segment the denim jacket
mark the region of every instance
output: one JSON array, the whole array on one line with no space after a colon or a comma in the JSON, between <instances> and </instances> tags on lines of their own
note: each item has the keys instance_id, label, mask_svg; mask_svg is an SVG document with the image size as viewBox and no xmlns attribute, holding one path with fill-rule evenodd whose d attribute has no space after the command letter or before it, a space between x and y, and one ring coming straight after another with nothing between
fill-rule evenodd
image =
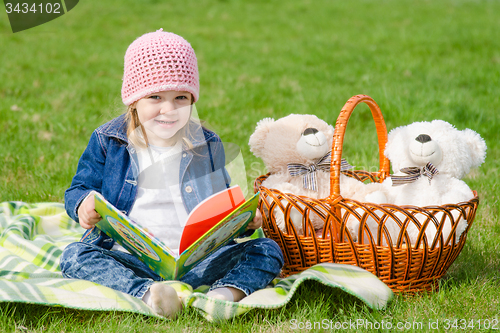
<instances>
[{"instance_id":1,"label":"denim jacket","mask_svg":"<svg viewBox=\"0 0 500 333\"><path fill-rule=\"evenodd\" d=\"M99 192L112 204L128 216L136 199L138 176L139 172L135 148L128 141L126 133L127 129L125 115L121 115L96 129L92 134L88 145L80 158L76 173L69 188L65 191L65 207L68 214L73 220L79 222L77 211L80 204L92 190ZM180 190L184 205L188 213L200 202L209 196L229 186L230 180L224 167L225 161L224 151L220 138L214 133L204 128L200 129L198 124L190 124L193 128L194 137L192 140L193 148L189 149L184 145L182 153L179 176ZM114 241L96 228L92 228L85 233L81 240L109 249L113 246Z\"/></svg>"}]
</instances>

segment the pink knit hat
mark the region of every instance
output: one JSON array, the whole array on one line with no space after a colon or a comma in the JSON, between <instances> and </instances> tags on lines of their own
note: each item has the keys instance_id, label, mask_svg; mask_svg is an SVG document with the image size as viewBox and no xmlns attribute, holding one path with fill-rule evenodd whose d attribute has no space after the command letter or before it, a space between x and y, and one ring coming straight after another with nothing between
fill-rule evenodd
<instances>
[{"instance_id":1,"label":"pink knit hat","mask_svg":"<svg viewBox=\"0 0 500 333\"><path fill-rule=\"evenodd\" d=\"M199 99L199 76L196 56L194 51L190 44L183 38L173 33L165 32L161 29L157 31L145 34L134 41L128 48L125 55L123 83L121 92L123 103L129 105L142 98L150 94L162 91L170 90L179 91L189 91L194 97L194 103Z\"/></svg>"}]
</instances>

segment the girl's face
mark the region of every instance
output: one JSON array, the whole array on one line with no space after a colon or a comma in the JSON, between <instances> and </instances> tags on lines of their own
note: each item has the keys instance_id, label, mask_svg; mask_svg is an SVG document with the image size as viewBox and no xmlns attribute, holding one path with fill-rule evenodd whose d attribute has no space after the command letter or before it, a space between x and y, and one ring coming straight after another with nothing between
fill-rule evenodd
<instances>
[{"instance_id":1,"label":"girl's face","mask_svg":"<svg viewBox=\"0 0 500 333\"><path fill-rule=\"evenodd\" d=\"M167 91L163 91L146 96L138 101L137 100L136 107L139 119L145 128L149 143L153 145L165 147L174 145L178 138L176 134L188 123L191 113L192 96L190 92Z\"/></svg>"}]
</instances>

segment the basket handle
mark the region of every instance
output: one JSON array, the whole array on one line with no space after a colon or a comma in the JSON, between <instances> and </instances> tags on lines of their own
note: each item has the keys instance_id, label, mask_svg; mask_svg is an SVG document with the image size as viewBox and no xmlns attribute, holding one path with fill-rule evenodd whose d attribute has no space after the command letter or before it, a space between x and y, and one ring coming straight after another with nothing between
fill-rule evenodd
<instances>
[{"instance_id":1,"label":"basket handle","mask_svg":"<svg viewBox=\"0 0 500 333\"><path fill-rule=\"evenodd\" d=\"M388 159L384 154L385 146L387 142L387 128L380 109L376 102L370 97L366 95L355 95L348 100L341 111L336 122L334 136L332 146L332 156L330 170L330 195L329 200L332 204L340 199L340 174L343 143L346 127L349 119L355 107L361 103L366 103L370 108L375 124L377 133L379 149L379 159L380 163L378 176L381 182L390 174L390 163Z\"/></svg>"}]
</instances>

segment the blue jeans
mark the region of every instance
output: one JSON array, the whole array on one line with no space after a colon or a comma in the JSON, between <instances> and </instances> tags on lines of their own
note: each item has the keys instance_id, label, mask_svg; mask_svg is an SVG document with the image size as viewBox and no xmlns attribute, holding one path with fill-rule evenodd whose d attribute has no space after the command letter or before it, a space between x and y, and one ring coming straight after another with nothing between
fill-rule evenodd
<instances>
[{"instance_id":1,"label":"blue jeans","mask_svg":"<svg viewBox=\"0 0 500 333\"><path fill-rule=\"evenodd\" d=\"M280 248L272 239L261 238L241 243L231 242L214 253L183 276L179 280L190 285L195 289L202 285L208 285L213 289L223 287L234 287L248 295L259 289L265 288L279 273L284 263L283 255ZM133 255L119 251L111 251L95 245L78 242L68 245L64 251L60 260L60 267L64 277L88 280L113 289L141 298L155 281L163 281L163 279Z\"/></svg>"}]
</instances>

